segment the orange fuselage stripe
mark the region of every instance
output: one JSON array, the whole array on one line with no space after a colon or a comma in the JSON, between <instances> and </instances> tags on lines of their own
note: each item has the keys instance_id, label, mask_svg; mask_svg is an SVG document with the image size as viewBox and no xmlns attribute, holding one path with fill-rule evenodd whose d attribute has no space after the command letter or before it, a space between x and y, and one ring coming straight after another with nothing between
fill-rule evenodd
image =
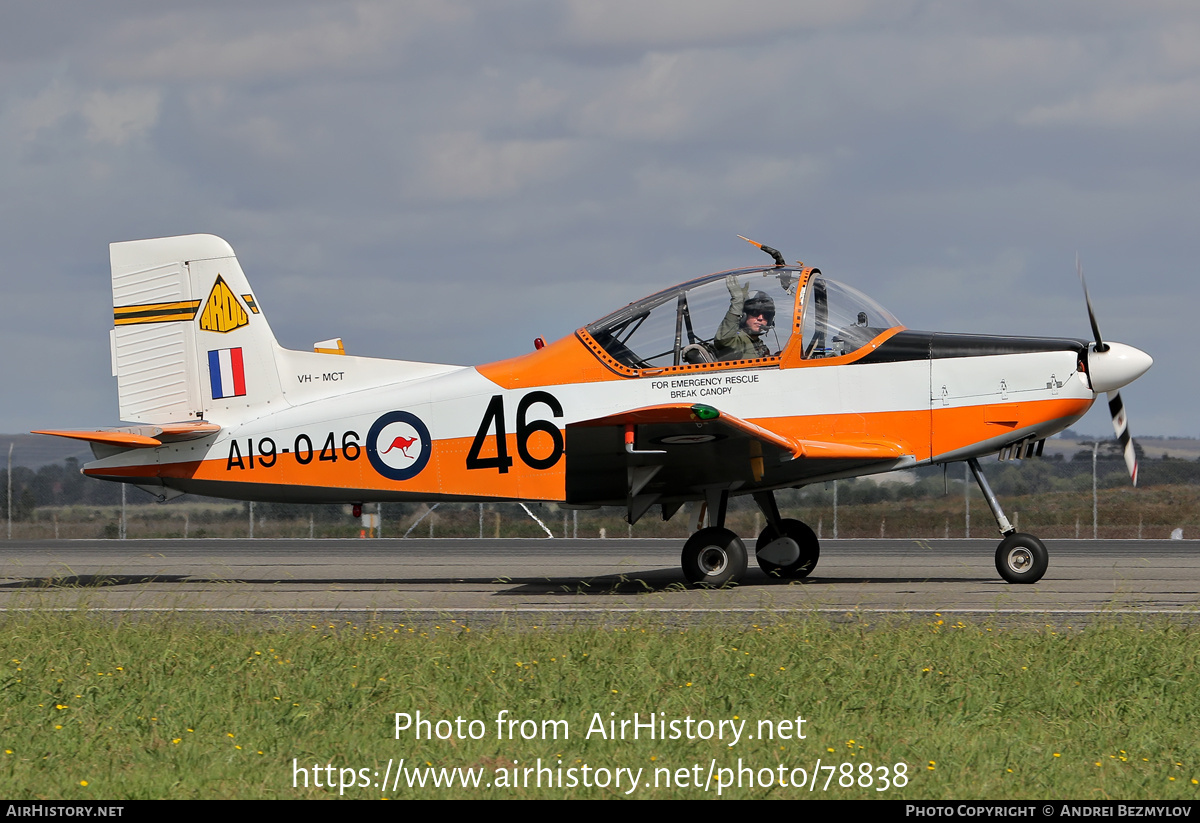
<instances>
[{"instance_id":1,"label":"orange fuselage stripe","mask_svg":"<svg viewBox=\"0 0 1200 823\"><path fill-rule=\"evenodd\" d=\"M458 497L488 497L537 500L562 500L565 496L565 460L560 460L552 469L535 470L518 459L516 434L510 434L506 436L508 454L515 458L505 474L494 468L469 470L465 462L474 438L454 438L435 441L429 463L417 476L405 481L392 481L376 473L361 447L357 459L349 460L342 449L336 451L337 460L320 460L319 451L313 452L309 463L303 464L292 454L276 454L273 465L264 468L260 454L249 459L242 443L242 468L230 467L228 457L164 464L88 470L84 473L113 477L155 477L343 489L385 490L417 495L425 494ZM533 457L541 457L550 451L536 434L528 445ZM494 449L485 449L481 457L494 456Z\"/></svg>"},{"instance_id":2,"label":"orange fuselage stripe","mask_svg":"<svg viewBox=\"0 0 1200 823\"><path fill-rule=\"evenodd\" d=\"M309 464L301 464L294 454L277 454L273 466L263 467L257 454L252 469L247 454L242 459L247 468L229 468L228 458L92 470L87 473L113 477L158 477L293 486L391 491L408 494L466 498L499 498L555 501L565 499L567 457L548 470L533 469L518 458L516 434L508 434L507 454L515 458L504 474L495 468L467 469L466 462L473 438L454 438L435 441L429 464L415 477L406 481L391 481L375 472L362 448L356 460L350 460L338 449L336 461L323 460L314 452ZM908 411L754 419L752 423L796 440L857 443L875 438L899 443L920 462L1020 428L1083 414L1091 401L1070 398L1021 403L1016 426L988 422L988 406L977 406ZM543 443L537 435L528 447L535 458L550 452L548 435ZM495 454L494 449L485 449L482 458Z\"/></svg>"}]
</instances>

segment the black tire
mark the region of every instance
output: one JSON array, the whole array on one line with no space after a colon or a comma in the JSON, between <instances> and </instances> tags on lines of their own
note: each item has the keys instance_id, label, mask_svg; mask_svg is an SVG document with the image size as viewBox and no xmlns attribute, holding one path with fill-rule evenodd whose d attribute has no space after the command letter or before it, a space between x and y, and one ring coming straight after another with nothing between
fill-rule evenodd
<instances>
[{"instance_id":1,"label":"black tire","mask_svg":"<svg viewBox=\"0 0 1200 823\"><path fill-rule=\"evenodd\" d=\"M681 557L682 570L688 582L695 586L716 587L737 583L744 576L748 563L746 547L740 538L730 530L711 526L697 532L685 543Z\"/></svg>"},{"instance_id":2,"label":"black tire","mask_svg":"<svg viewBox=\"0 0 1200 823\"><path fill-rule=\"evenodd\" d=\"M811 528L803 522L795 519L781 519L783 536L789 537L796 542L800 550L798 558L784 567L758 556L758 552L779 536L769 523L759 535L756 544L756 559L761 569L769 576L775 578L800 579L808 576L816 566L820 555L819 540Z\"/></svg>"},{"instance_id":3,"label":"black tire","mask_svg":"<svg viewBox=\"0 0 1200 823\"><path fill-rule=\"evenodd\" d=\"M1001 577L1009 583L1018 584L1032 584L1040 580L1048 569L1048 551L1042 542L1032 535L1021 533L1014 533L1004 538L997 548L995 559L997 569Z\"/></svg>"}]
</instances>

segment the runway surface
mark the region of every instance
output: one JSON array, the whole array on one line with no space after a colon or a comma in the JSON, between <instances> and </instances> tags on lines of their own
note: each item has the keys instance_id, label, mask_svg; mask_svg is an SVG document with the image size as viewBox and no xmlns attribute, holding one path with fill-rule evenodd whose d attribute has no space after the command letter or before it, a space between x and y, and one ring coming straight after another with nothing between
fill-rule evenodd
<instances>
[{"instance_id":1,"label":"runway surface","mask_svg":"<svg viewBox=\"0 0 1200 823\"><path fill-rule=\"evenodd\" d=\"M851 614L989 614L1009 622L1034 622L1046 615L1071 616L1172 614L1192 619L1200 612L1200 541L1052 541L1047 577L1035 585L1007 585L993 566L996 540L825 540L819 565L806 581L787 583L770 580L753 564L739 587L714 591L685 589L678 564L681 542L672 540L213 540L0 542L0 605L1 609L178 610L213 613L303 615L330 612L389 615L424 613L481 620L520 612L549 623L631 612L662 612L680 619L706 614L743 619L765 614L820 613L836 618Z\"/></svg>"}]
</instances>

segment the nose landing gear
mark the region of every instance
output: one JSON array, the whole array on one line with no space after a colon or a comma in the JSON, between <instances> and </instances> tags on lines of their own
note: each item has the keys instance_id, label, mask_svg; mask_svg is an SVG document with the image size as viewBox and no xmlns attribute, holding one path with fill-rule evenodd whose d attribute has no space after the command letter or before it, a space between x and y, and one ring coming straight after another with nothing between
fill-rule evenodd
<instances>
[{"instance_id":1,"label":"nose landing gear","mask_svg":"<svg viewBox=\"0 0 1200 823\"><path fill-rule=\"evenodd\" d=\"M1007 519L980 468L977 458L970 458L967 462L1004 537L997 549L995 559L997 571L1005 581L1015 584L1034 584L1043 577L1048 567L1048 551L1042 542L1032 535L1016 532Z\"/></svg>"}]
</instances>

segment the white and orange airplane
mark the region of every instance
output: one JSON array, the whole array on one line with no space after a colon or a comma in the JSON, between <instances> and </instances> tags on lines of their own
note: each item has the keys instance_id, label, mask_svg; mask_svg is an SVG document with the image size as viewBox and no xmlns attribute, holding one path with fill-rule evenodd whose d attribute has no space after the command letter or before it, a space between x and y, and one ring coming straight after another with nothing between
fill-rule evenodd
<instances>
[{"instance_id":1,"label":"white and orange airplane","mask_svg":"<svg viewBox=\"0 0 1200 823\"><path fill-rule=\"evenodd\" d=\"M1102 341L1089 303L1095 341L913 332L872 299L758 243L775 264L713 274L658 292L581 328L570 336L511 359L470 367L347 356L339 339L317 343L313 352L280 348L230 245L216 236L195 235L111 244L114 321L110 342L122 420L136 425L90 431L42 431L89 441L97 459L82 468L91 477L133 484L164 499L187 493L260 501L350 503L401 501L553 501L572 507L622 506L632 524L657 505L667 520L689 501L702 502L702 527L682 547L682 572L691 583L711 586L737 582L748 568L748 549L724 523L729 497L751 494L768 523L754 544L757 562L768 574L785 579L805 578L819 561L819 541L809 525L780 517L773 491L831 480L956 461L968 463L1004 535L995 555L998 572L1009 583L1036 583L1048 568L1047 548L1034 536L1014 532L980 471L978 457L998 453L1002 459L1038 456L1044 439L1077 421L1105 391L1135 484L1136 464L1117 390L1148 370L1152 358L1134 347Z\"/></svg>"}]
</instances>

